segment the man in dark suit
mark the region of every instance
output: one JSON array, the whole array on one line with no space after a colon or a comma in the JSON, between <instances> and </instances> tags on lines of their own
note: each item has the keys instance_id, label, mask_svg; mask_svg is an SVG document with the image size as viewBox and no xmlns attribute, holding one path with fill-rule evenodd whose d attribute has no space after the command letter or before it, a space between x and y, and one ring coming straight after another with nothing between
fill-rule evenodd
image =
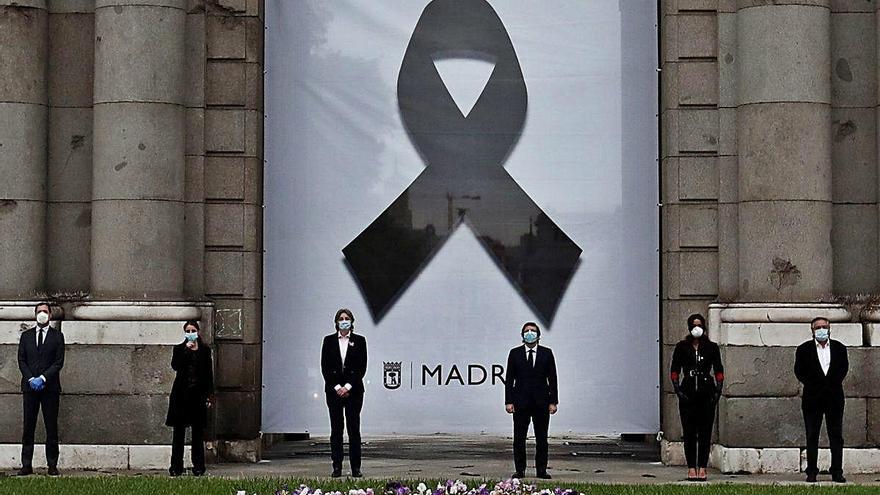
<instances>
[{"instance_id":1,"label":"man in dark suit","mask_svg":"<svg viewBox=\"0 0 880 495\"><path fill-rule=\"evenodd\" d=\"M824 416L831 449L831 466L830 471L833 481L845 484L842 467L843 438L842 432L844 401L843 381L847 374L849 365L846 346L838 341L830 339L830 323L826 318L818 317L811 322L813 339L803 343L796 349L795 371L796 377L803 385L802 408L805 424L807 444L807 482L816 482L818 449L821 424Z\"/></svg>"},{"instance_id":2,"label":"man in dark suit","mask_svg":"<svg viewBox=\"0 0 880 495\"><path fill-rule=\"evenodd\" d=\"M508 358L505 379L505 396L506 412L513 414L514 428L514 457L515 469L514 478L524 478L526 463L526 438L530 422L533 424L536 441L535 465L537 478L552 479L547 472L548 452L548 443L547 439L550 415L556 413L558 404L557 376L554 356L551 349L538 345L540 337L540 330L536 323L528 322L522 327L521 336L524 344L511 350Z\"/></svg>"},{"instance_id":3,"label":"man in dark suit","mask_svg":"<svg viewBox=\"0 0 880 495\"><path fill-rule=\"evenodd\" d=\"M349 443L349 452L352 477L361 478L361 454L360 415L363 403L364 389L363 380L367 367L367 343L364 337L353 333L354 327L354 318L351 311L343 308L337 311L334 321L337 332L324 337L321 354L321 369L325 384L325 391L331 426L330 442L331 442L332 477L341 477L343 454L343 429L347 428Z\"/></svg>"},{"instance_id":4,"label":"man in dark suit","mask_svg":"<svg viewBox=\"0 0 880 495\"><path fill-rule=\"evenodd\" d=\"M34 447L34 436L38 414L42 407L46 435L46 454L49 476L59 476L57 466L59 454L58 429L57 423L61 388L59 375L64 363L65 344L62 332L49 326L51 308L48 303L38 303L35 308L36 325L22 333L18 348L18 363L22 375L21 384L24 418L22 441L22 466L18 474L25 476L33 473L32 462Z\"/></svg>"}]
</instances>

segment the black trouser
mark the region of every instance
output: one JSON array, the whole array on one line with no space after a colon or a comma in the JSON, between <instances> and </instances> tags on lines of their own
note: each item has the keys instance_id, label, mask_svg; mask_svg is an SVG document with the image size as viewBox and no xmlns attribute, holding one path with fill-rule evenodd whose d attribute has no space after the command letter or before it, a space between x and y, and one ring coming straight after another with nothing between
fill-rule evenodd
<instances>
[{"instance_id":1,"label":"black trouser","mask_svg":"<svg viewBox=\"0 0 880 495\"><path fill-rule=\"evenodd\" d=\"M28 391L23 393L23 424L22 447L22 467L31 467L34 448L34 437L38 414L42 407L46 436L46 454L48 467L57 467L59 452L58 427L57 423L60 400L60 392L39 391Z\"/></svg>"},{"instance_id":2,"label":"black trouser","mask_svg":"<svg viewBox=\"0 0 880 495\"><path fill-rule=\"evenodd\" d=\"M817 462L820 431L824 415L831 451L831 474L842 474L843 441L842 430L844 404L843 400L837 401L828 399L807 403L802 403L802 410L805 424L807 445L807 474L818 474Z\"/></svg>"},{"instance_id":3,"label":"black trouser","mask_svg":"<svg viewBox=\"0 0 880 495\"><path fill-rule=\"evenodd\" d=\"M548 406L533 406L529 407L517 407L513 413L514 429L513 441L515 472L524 474L526 466L526 440L530 421L533 425L536 442L535 465L537 473L543 473L547 471L548 455L548 432L550 417Z\"/></svg>"},{"instance_id":4,"label":"black trouser","mask_svg":"<svg viewBox=\"0 0 880 495\"><path fill-rule=\"evenodd\" d=\"M679 398L679 409L683 431L685 456L689 468L707 468L711 442L711 436L714 423L715 403L711 395L702 394L689 396L689 399L684 401Z\"/></svg>"},{"instance_id":5,"label":"black trouser","mask_svg":"<svg viewBox=\"0 0 880 495\"><path fill-rule=\"evenodd\" d=\"M347 398L339 398L335 392L327 393L327 402L331 426L331 433L330 437L332 466L334 470L341 470L343 458L343 430L347 429L349 444L349 457L352 471L360 471L361 461L360 415L363 403L363 393L352 392Z\"/></svg>"},{"instance_id":6,"label":"black trouser","mask_svg":"<svg viewBox=\"0 0 880 495\"><path fill-rule=\"evenodd\" d=\"M204 425L192 424L191 429L191 456L194 473L205 473ZM184 470L184 463L183 459L186 430L187 426L181 425L173 426L173 433L171 463L171 472L182 473Z\"/></svg>"}]
</instances>

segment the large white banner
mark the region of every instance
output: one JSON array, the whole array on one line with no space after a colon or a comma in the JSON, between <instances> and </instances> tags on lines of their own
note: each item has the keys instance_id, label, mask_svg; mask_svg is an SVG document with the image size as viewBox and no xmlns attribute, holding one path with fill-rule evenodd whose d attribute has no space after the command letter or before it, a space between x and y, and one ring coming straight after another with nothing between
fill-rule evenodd
<instances>
[{"instance_id":1,"label":"large white banner","mask_svg":"<svg viewBox=\"0 0 880 495\"><path fill-rule=\"evenodd\" d=\"M519 344L522 323L535 320L542 328L541 344L554 349L559 375L559 412L551 420L550 434L566 432L600 434L655 432L659 425L659 274L656 1L648 0L266 0L264 325L262 431L325 434L330 430L319 360L322 337L333 332L334 311L344 306L355 312L355 331L367 337L369 353L362 427L365 433L485 432L510 434L513 420L504 410L503 372L509 350Z\"/></svg>"}]
</instances>

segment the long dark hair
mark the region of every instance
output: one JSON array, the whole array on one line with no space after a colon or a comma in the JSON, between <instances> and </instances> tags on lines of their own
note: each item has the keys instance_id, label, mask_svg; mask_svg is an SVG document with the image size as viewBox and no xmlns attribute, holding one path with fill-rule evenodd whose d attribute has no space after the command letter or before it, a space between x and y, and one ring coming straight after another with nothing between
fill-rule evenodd
<instances>
[{"instance_id":1,"label":"long dark hair","mask_svg":"<svg viewBox=\"0 0 880 495\"><path fill-rule=\"evenodd\" d=\"M707 322L703 315L697 313L690 315L687 319L688 333L685 339L688 343L692 344L695 339L689 332L696 326L694 322L698 320L701 322L701 328L703 328L703 335L697 340L701 343L711 342L708 335Z\"/></svg>"}]
</instances>

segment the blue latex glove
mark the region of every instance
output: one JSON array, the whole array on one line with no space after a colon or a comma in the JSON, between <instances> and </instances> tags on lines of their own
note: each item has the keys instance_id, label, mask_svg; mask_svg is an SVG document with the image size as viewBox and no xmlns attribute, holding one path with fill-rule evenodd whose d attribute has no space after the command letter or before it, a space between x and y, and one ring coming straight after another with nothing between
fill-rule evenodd
<instances>
[{"instance_id":1,"label":"blue latex glove","mask_svg":"<svg viewBox=\"0 0 880 495\"><path fill-rule=\"evenodd\" d=\"M45 380L40 377L36 377L31 379L29 383L30 383L31 388L36 391L42 391L45 385Z\"/></svg>"}]
</instances>

